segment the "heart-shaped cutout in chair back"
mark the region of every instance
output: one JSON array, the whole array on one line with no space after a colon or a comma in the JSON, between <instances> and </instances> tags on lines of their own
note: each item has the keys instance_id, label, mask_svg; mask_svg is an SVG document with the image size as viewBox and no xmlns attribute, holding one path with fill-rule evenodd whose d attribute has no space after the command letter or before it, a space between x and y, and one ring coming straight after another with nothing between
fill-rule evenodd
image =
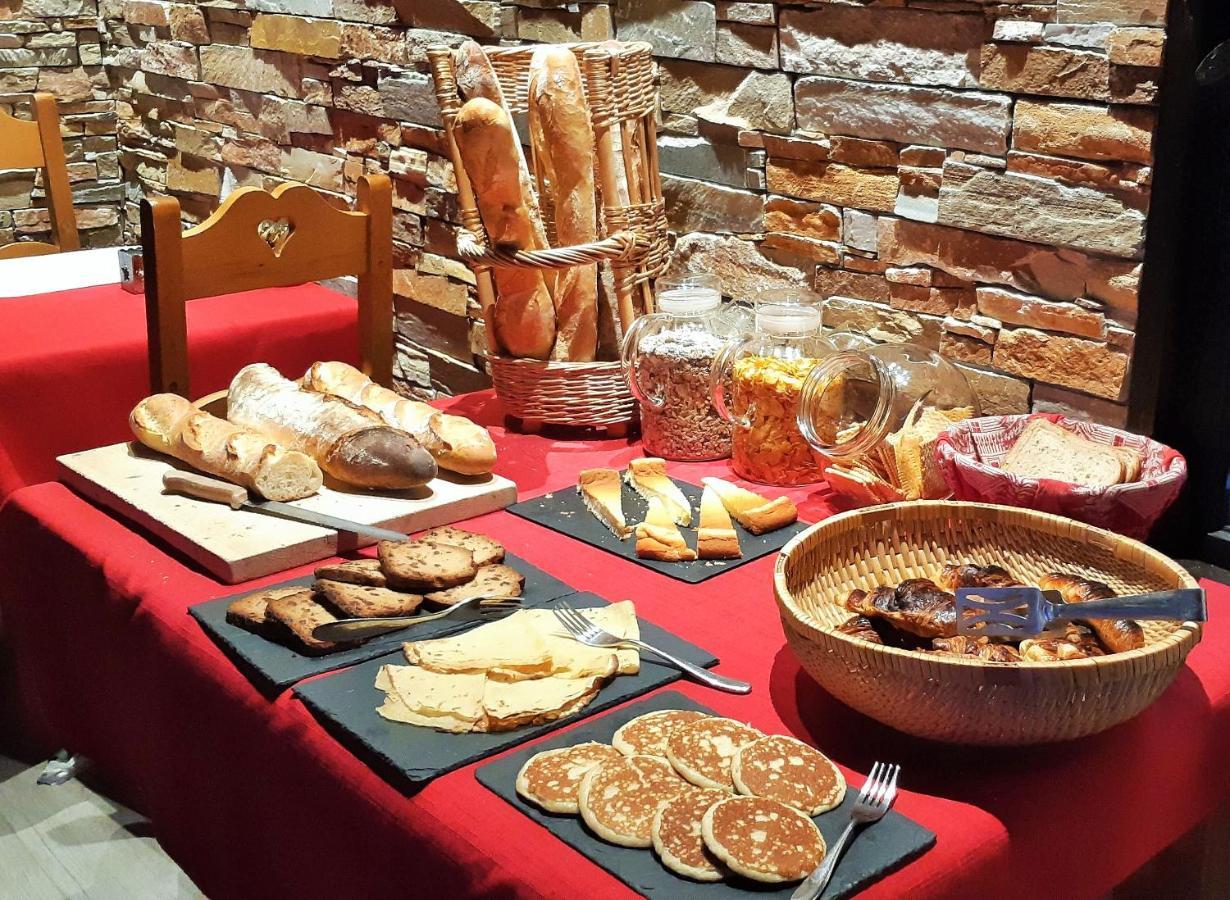
<instances>
[{"instance_id":1,"label":"heart-shaped cutout in chair back","mask_svg":"<svg viewBox=\"0 0 1230 900\"><path fill-rule=\"evenodd\" d=\"M258 236L268 245L275 256L280 256L288 240L294 232L294 228L291 222L284 217L279 219L267 219L260 222L257 227Z\"/></svg>"}]
</instances>

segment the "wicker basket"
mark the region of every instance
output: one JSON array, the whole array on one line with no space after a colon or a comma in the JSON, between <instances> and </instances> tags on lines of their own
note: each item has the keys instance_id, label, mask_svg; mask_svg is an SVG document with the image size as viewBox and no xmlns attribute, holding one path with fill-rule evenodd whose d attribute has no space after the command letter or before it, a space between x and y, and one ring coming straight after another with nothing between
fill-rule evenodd
<instances>
[{"instance_id":1,"label":"wicker basket","mask_svg":"<svg viewBox=\"0 0 1230 900\"><path fill-rule=\"evenodd\" d=\"M1072 739L1102 731L1139 714L1168 687L1201 634L1196 623L1146 622L1144 648L1104 657L1051 663L993 663L874 645L834 631L850 614L839 605L853 588L867 589L912 578L937 576L944 562L961 561L1000 565L1030 583L1049 571L1062 570L1105 582L1120 594L1197 586L1189 574L1167 557L1134 540L1051 514L985 504L949 502L916 502L873 507L832 517L794 538L784 549L775 568L775 592L788 644L807 672L832 695L861 712L908 734L947 742L986 745L1024 745Z\"/></svg>"},{"instance_id":2,"label":"wicker basket","mask_svg":"<svg viewBox=\"0 0 1230 900\"><path fill-rule=\"evenodd\" d=\"M452 51L442 46L430 48L428 57L458 185L461 222L457 244L459 255L474 269L483 317L490 324L496 295L491 269L502 266L555 269L594 264L610 267L621 327L626 331L635 317L654 310L651 281L665 269L669 252L666 220L657 161L656 115L658 103L657 74L648 42L567 44L579 60L595 136L603 239L582 245L513 252L490 247L453 135L453 127L460 105ZM502 357L493 328L487 327L488 352L495 388L510 414L524 420L571 425L627 425L638 412L618 361L546 363ZM512 113L527 112L529 69L535 46L485 49L497 76ZM637 147L639 152L624 152L620 168L614 148L616 144L624 148ZM625 186L628 203L619 202L617 184ZM552 208L552 197L540 196L544 212Z\"/></svg>"}]
</instances>

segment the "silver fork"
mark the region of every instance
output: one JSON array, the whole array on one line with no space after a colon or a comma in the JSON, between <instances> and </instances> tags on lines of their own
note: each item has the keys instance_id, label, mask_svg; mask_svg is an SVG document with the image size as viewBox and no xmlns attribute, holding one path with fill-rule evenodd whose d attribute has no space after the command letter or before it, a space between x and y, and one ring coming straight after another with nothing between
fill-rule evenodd
<instances>
[{"instance_id":1,"label":"silver fork","mask_svg":"<svg viewBox=\"0 0 1230 900\"><path fill-rule=\"evenodd\" d=\"M879 821L893 805L897 795L897 781L901 766L876 762L873 767L852 809L849 823L834 845L830 848L821 864L805 879L791 896L791 900L816 900L825 889L849 840L856 829Z\"/></svg>"},{"instance_id":2,"label":"silver fork","mask_svg":"<svg viewBox=\"0 0 1230 900\"><path fill-rule=\"evenodd\" d=\"M569 635L579 642L598 648L616 648L622 646L629 646L657 655L707 686L733 693L747 694L752 689L749 683L715 674L641 641L617 636L606 631L579 612L566 604L560 604L553 612Z\"/></svg>"},{"instance_id":3,"label":"silver fork","mask_svg":"<svg viewBox=\"0 0 1230 900\"><path fill-rule=\"evenodd\" d=\"M316 626L312 634L315 639L336 642L350 642L364 640L416 625L449 617L459 622L489 621L509 615L522 608L521 600L517 598L495 598L478 596L467 599L439 612L425 615L345 619Z\"/></svg>"}]
</instances>

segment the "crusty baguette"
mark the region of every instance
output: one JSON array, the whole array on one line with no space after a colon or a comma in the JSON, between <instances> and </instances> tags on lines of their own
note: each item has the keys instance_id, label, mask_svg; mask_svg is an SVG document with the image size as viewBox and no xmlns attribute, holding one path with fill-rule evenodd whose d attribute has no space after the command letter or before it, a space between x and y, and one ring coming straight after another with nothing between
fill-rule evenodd
<instances>
[{"instance_id":1,"label":"crusty baguette","mask_svg":"<svg viewBox=\"0 0 1230 900\"><path fill-rule=\"evenodd\" d=\"M532 210L532 196L519 176L520 150L511 118L500 106L484 98L476 98L465 103L457 115L454 134L465 170L473 186L480 215L489 239L498 248L516 250L546 249L546 245L535 232ZM498 345L514 357L548 359L555 342L555 311L543 276L539 270L501 266L494 269L496 295L494 331Z\"/></svg>"},{"instance_id":2,"label":"crusty baguette","mask_svg":"<svg viewBox=\"0 0 1230 900\"><path fill-rule=\"evenodd\" d=\"M312 457L327 474L341 482L365 488L402 489L421 486L437 475L436 461L409 433L387 425L377 413L334 396L305 390L264 363L246 366L233 379L228 392L228 418L236 424L260 433Z\"/></svg>"},{"instance_id":3,"label":"crusty baguette","mask_svg":"<svg viewBox=\"0 0 1230 900\"><path fill-rule=\"evenodd\" d=\"M557 245L570 246L595 241L598 236L596 210L594 137L579 65L573 52L563 46L541 46L534 52L530 66L528 122L540 187L544 194L549 188L553 201ZM557 336L551 358L560 360L593 361L597 351L597 266L592 264L560 270L552 292L556 315Z\"/></svg>"},{"instance_id":4,"label":"crusty baguette","mask_svg":"<svg viewBox=\"0 0 1230 900\"><path fill-rule=\"evenodd\" d=\"M262 435L242 428L197 409L186 399L174 394L157 394L142 400L130 414L130 426L138 441L152 449L175 457L202 471L240 485L269 500L286 501L300 499L315 493L321 486L323 478L320 468L310 456L278 445Z\"/></svg>"},{"instance_id":5,"label":"crusty baguette","mask_svg":"<svg viewBox=\"0 0 1230 900\"><path fill-rule=\"evenodd\" d=\"M496 460L495 444L486 429L461 416L445 414L425 403L408 399L374 382L358 369L343 362L331 361L313 363L302 380L302 386L309 390L336 396L372 410L381 416L385 423L409 433L429 451L440 467L466 475L489 474Z\"/></svg>"}]
</instances>

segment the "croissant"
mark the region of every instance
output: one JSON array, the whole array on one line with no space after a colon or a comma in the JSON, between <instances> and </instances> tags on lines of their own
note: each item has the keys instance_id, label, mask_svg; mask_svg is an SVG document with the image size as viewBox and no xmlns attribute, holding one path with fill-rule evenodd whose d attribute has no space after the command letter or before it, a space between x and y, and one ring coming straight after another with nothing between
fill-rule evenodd
<instances>
[{"instance_id":1,"label":"croissant","mask_svg":"<svg viewBox=\"0 0 1230 900\"><path fill-rule=\"evenodd\" d=\"M871 622L867 617L860 615L854 615L835 630L841 633L874 644L882 645L883 641Z\"/></svg>"},{"instance_id":2,"label":"croissant","mask_svg":"<svg viewBox=\"0 0 1230 900\"><path fill-rule=\"evenodd\" d=\"M882 618L901 630L923 638L952 637L957 634L955 600L954 594L942 590L930 579L910 579L895 587L878 587L869 594L862 591L852 591L845 604L851 612L872 618Z\"/></svg>"},{"instance_id":3,"label":"croissant","mask_svg":"<svg viewBox=\"0 0 1230 900\"><path fill-rule=\"evenodd\" d=\"M1011 645L991 642L988 638L977 638L958 635L950 638L935 638L932 643L933 652L943 655L966 656L997 662L1021 662L1021 656L1017 649Z\"/></svg>"},{"instance_id":4,"label":"croissant","mask_svg":"<svg viewBox=\"0 0 1230 900\"><path fill-rule=\"evenodd\" d=\"M1044 591L1058 591L1065 603L1073 604L1116 597L1115 592L1106 584L1060 573L1050 573L1039 579L1039 587ZM1089 620L1089 626L1108 650L1117 653L1140 648L1144 643L1144 631L1137 622L1125 619L1107 620Z\"/></svg>"},{"instance_id":5,"label":"croissant","mask_svg":"<svg viewBox=\"0 0 1230 900\"><path fill-rule=\"evenodd\" d=\"M940 587L947 591L954 592L959 588L990 587L1006 587L1021 586L1023 583L1005 569L995 565L981 566L974 564L955 564L949 563L944 566L937 582Z\"/></svg>"}]
</instances>

